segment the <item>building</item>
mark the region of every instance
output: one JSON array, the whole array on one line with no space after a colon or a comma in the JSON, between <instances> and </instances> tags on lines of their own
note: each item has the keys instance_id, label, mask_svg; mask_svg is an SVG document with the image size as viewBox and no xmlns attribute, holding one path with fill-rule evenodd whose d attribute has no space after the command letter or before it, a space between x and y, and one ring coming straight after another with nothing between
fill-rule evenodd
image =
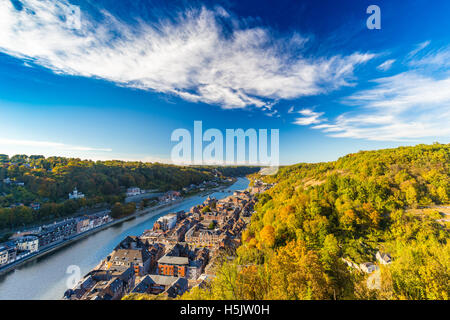
<instances>
[{"instance_id":1,"label":"building","mask_svg":"<svg viewBox=\"0 0 450 320\"><path fill-rule=\"evenodd\" d=\"M73 193L69 193L69 199L81 199L85 197L84 193L78 192L77 188L74 188Z\"/></svg>"},{"instance_id":2,"label":"building","mask_svg":"<svg viewBox=\"0 0 450 320\"><path fill-rule=\"evenodd\" d=\"M0 266L13 262L16 260L17 252L16 246L14 242L10 241L9 241L0 245Z\"/></svg>"},{"instance_id":3,"label":"building","mask_svg":"<svg viewBox=\"0 0 450 320\"><path fill-rule=\"evenodd\" d=\"M170 230L174 228L177 222L177 214L175 213L171 213L159 218L156 222L154 226L155 230L160 229L166 231L166 230Z\"/></svg>"},{"instance_id":4,"label":"building","mask_svg":"<svg viewBox=\"0 0 450 320\"><path fill-rule=\"evenodd\" d=\"M376 258L381 264L386 265L391 263L392 262L392 258L389 254L385 253L381 253L379 250L376 255Z\"/></svg>"},{"instance_id":5,"label":"building","mask_svg":"<svg viewBox=\"0 0 450 320\"><path fill-rule=\"evenodd\" d=\"M196 247L218 247L222 245L226 239L226 235L219 230L210 230L206 229L202 224L197 224L187 231L185 235L185 241L190 245Z\"/></svg>"},{"instance_id":6,"label":"building","mask_svg":"<svg viewBox=\"0 0 450 320\"><path fill-rule=\"evenodd\" d=\"M77 233L81 233L89 230L90 228L91 230L91 221L89 218L85 217L86 218L80 218L77 223Z\"/></svg>"},{"instance_id":7,"label":"building","mask_svg":"<svg viewBox=\"0 0 450 320\"><path fill-rule=\"evenodd\" d=\"M361 263L359 266L361 271L365 272L366 273L371 273L379 269L379 267L373 263L369 262L365 262L367 263Z\"/></svg>"},{"instance_id":8,"label":"building","mask_svg":"<svg viewBox=\"0 0 450 320\"><path fill-rule=\"evenodd\" d=\"M139 195L141 194L141 189L137 187L131 187L127 189L126 196L129 197Z\"/></svg>"},{"instance_id":9,"label":"building","mask_svg":"<svg viewBox=\"0 0 450 320\"><path fill-rule=\"evenodd\" d=\"M18 251L27 251L30 253L37 252L39 248L39 238L36 236L24 236L17 239L16 240L16 246Z\"/></svg>"},{"instance_id":10,"label":"building","mask_svg":"<svg viewBox=\"0 0 450 320\"><path fill-rule=\"evenodd\" d=\"M0 247L0 266L7 264L9 260L8 259L8 248L6 246L2 245Z\"/></svg>"},{"instance_id":11,"label":"building","mask_svg":"<svg viewBox=\"0 0 450 320\"><path fill-rule=\"evenodd\" d=\"M132 267L134 270L136 275L140 275L141 276L148 273L150 267L151 261L151 257L148 252L144 247L139 249L118 249L113 252L108 263L108 269L111 269L113 267Z\"/></svg>"},{"instance_id":12,"label":"building","mask_svg":"<svg viewBox=\"0 0 450 320\"><path fill-rule=\"evenodd\" d=\"M174 298L178 296L183 294L188 288L188 283L187 279L180 277L169 276L159 275L148 275L140 281L132 291L132 293L144 293L157 295L162 293L166 293L169 297Z\"/></svg>"},{"instance_id":13,"label":"building","mask_svg":"<svg viewBox=\"0 0 450 320\"><path fill-rule=\"evenodd\" d=\"M135 274L133 268L119 267L108 270L94 270L90 272L79 282L75 288L67 290L64 294L64 299L71 300L116 300L120 299L134 288L135 282Z\"/></svg>"},{"instance_id":14,"label":"building","mask_svg":"<svg viewBox=\"0 0 450 320\"><path fill-rule=\"evenodd\" d=\"M159 275L186 277L187 273L187 269L189 265L189 259L186 257L170 256L166 255L158 260L158 267Z\"/></svg>"},{"instance_id":15,"label":"building","mask_svg":"<svg viewBox=\"0 0 450 320\"><path fill-rule=\"evenodd\" d=\"M30 204L30 208L31 208L36 211L40 209L40 203L34 202Z\"/></svg>"},{"instance_id":16,"label":"building","mask_svg":"<svg viewBox=\"0 0 450 320\"><path fill-rule=\"evenodd\" d=\"M75 235L77 231L77 219L68 219L63 221L41 227L35 235L39 238L39 248L50 244L54 242L59 241L71 236Z\"/></svg>"},{"instance_id":17,"label":"building","mask_svg":"<svg viewBox=\"0 0 450 320\"><path fill-rule=\"evenodd\" d=\"M162 202L166 202L173 201L177 199L181 196L181 193L177 191L168 191L163 195L159 197L159 201Z\"/></svg>"}]
</instances>

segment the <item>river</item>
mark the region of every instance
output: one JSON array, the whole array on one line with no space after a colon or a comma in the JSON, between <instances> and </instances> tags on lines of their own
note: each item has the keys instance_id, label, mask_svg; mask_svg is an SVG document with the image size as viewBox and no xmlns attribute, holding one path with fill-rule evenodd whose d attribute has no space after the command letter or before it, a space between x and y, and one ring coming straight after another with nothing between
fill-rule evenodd
<instances>
[{"instance_id":1,"label":"river","mask_svg":"<svg viewBox=\"0 0 450 320\"><path fill-rule=\"evenodd\" d=\"M74 265L80 268L82 276L87 273L109 254L121 240L130 235L140 235L147 229L151 229L158 218L172 212L183 210L188 211L192 206L202 203L209 195L218 199L226 197L236 190L245 190L248 186L249 180L245 178L238 178L236 182L222 191L218 191L203 195L193 196L171 206L160 209L156 211L116 225L98 232L83 239L34 260L28 262L7 273L0 276L0 300L10 299L17 300L26 300L61 299L67 287L66 283L70 274L66 273L68 267Z\"/></svg>"}]
</instances>

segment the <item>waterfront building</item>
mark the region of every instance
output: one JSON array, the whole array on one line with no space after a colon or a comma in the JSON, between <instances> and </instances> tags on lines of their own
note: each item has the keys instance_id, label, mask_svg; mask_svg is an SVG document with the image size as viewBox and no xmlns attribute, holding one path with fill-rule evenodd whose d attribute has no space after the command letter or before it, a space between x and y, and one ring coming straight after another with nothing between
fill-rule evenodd
<instances>
[{"instance_id":1,"label":"waterfront building","mask_svg":"<svg viewBox=\"0 0 450 320\"><path fill-rule=\"evenodd\" d=\"M155 230L160 229L166 231L174 228L177 222L177 213L171 213L169 214L159 218L156 222L154 226L156 226L154 228Z\"/></svg>"},{"instance_id":2,"label":"waterfront building","mask_svg":"<svg viewBox=\"0 0 450 320\"><path fill-rule=\"evenodd\" d=\"M24 236L19 238L15 240L17 249L19 251L27 251L30 253L37 252L39 248L39 239L37 236L33 236L29 235L31 236Z\"/></svg>"},{"instance_id":3,"label":"waterfront building","mask_svg":"<svg viewBox=\"0 0 450 320\"><path fill-rule=\"evenodd\" d=\"M8 263L8 250L6 246L4 245L0 245L0 266L4 265Z\"/></svg>"},{"instance_id":4,"label":"waterfront building","mask_svg":"<svg viewBox=\"0 0 450 320\"><path fill-rule=\"evenodd\" d=\"M130 267L134 269L136 275L145 275L149 270L151 262L151 257L148 252L146 248L142 248L138 249L118 249L113 252L108 263L108 268L120 266L126 267Z\"/></svg>"},{"instance_id":5,"label":"waterfront building","mask_svg":"<svg viewBox=\"0 0 450 320\"><path fill-rule=\"evenodd\" d=\"M41 227L36 235L39 239L39 248L64 239L71 236L75 235L77 231L77 219L68 219L63 221Z\"/></svg>"}]
</instances>

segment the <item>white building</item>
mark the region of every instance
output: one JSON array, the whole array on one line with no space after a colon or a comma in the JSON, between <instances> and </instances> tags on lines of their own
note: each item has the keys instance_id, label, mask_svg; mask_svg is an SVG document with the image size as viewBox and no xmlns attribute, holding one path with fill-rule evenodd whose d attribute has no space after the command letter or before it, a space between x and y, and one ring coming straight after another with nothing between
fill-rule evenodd
<instances>
[{"instance_id":1,"label":"white building","mask_svg":"<svg viewBox=\"0 0 450 320\"><path fill-rule=\"evenodd\" d=\"M382 264L386 265L391 263L392 261L392 259L390 255L385 253L381 253L379 250L376 255L376 259Z\"/></svg>"},{"instance_id":2,"label":"white building","mask_svg":"<svg viewBox=\"0 0 450 320\"><path fill-rule=\"evenodd\" d=\"M74 189L73 193L69 193L69 199L80 199L85 197L84 193L78 192L77 188L74 188Z\"/></svg>"},{"instance_id":3,"label":"white building","mask_svg":"<svg viewBox=\"0 0 450 320\"><path fill-rule=\"evenodd\" d=\"M379 267L373 263L369 262L365 262L367 263L361 263L360 266L360 270L361 270L366 273L371 273L379 269Z\"/></svg>"},{"instance_id":4,"label":"white building","mask_svg":"<svg viewBox=\"0 0 450 320\"><path fill-rule=\"evenodd\" d=\"M175 227L177 220L177 214L175 213L171 213L167 215L159 218L157 221L161 226L164 226L163 229L168 230L169 230Z\"/></svg>"},{"instance_id":5,"label":"white building","mask_svg":"<svg viewBox=\"0 0 450 320\"><path fill-rule=\"evenodd\" d=\"M127 197L134 196L141 194L141 192L140 188L136 187L130 187L132 188L128 188L126 194Z\"/></svg>"},{"instance_id":6,"label":"white building","mask_svg":"<svg viewBox=\"0 0 450 320\"><path fill-rule=\"evenodd\" d=\"M0 266L5 264L8 263L8 251L6 247L4 246L0 246Z\"/></svg>"},{"instance_id":7,"label":"white building","mask_svg":"<svg viewBox=\"0 0 450 320\"><path fill-rule=\"evenodd\" d=\"M22 237L17 239L16 242L17 249L21 251L29 251L30 253L38 251L39 245L39 241L38 237L34 236L24 236Z\"/></svg>"}]
</instances>

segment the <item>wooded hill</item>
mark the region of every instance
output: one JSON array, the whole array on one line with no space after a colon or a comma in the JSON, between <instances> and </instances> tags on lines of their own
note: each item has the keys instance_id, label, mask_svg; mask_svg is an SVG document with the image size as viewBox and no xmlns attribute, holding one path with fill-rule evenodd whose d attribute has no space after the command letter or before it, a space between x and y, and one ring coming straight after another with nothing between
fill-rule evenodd
<instances>
[{"instance_id":1,"label":"wooded hill","mask_svg":"<svg viewBox=\"0 0 450 320\"><path fill-rule=\"evenodd\" d=\"M0 230L6 228L12 228L38 222L45 219L63 217L73 213L81 207L91 207L100 203L111 203L122 202L126 188L136 186L146 190L156 190L161 191L178 190L191 184L196 184L213 179L217 175L221 177L226 176L243 175L255 172L260 168L250 167L242 167L178 166L159 163L128 162L115 160L107 161L97 161L83 160L72 158L17 155L10 158L6 155L0 155ZM74 200L68 200L68 195L75 188L86 195L86 199ZM32 201L41 203L41 209L34 213L28 206ZM17 204L25 204L14 208L8 208ZM10 184L3 181L7 178L11 179Z\"/></svg>"},{"instance_id":2,"label":"wooded hill","mask_svg":"<svg viewBox=\"0 0 450 320\"><path fill-rule=\"evenodd\" d=\"M299 164L281 168L275 176L262 177L266 182L277 183L273 188L260 196L249 226L242 236L242 244L237 250L237 258L231 262L224 262L210 286L204 289L196 288L182 297L190 299L449 299L450 253L448 216L444 216L440 211L439 206L449 205L450 193L450 145L432 144L373 151L364 151L345 156L334 162L311 164ZM369 288L367 282L369 275L345 264L342 257L358 265L367 262L377 263L381 270L370 278L377 286ZM389 254L393 261L386 266L377 262L375 255L378 251ZM422 208L417 211L409 208Z\"/></svg>"}]
</instances>

